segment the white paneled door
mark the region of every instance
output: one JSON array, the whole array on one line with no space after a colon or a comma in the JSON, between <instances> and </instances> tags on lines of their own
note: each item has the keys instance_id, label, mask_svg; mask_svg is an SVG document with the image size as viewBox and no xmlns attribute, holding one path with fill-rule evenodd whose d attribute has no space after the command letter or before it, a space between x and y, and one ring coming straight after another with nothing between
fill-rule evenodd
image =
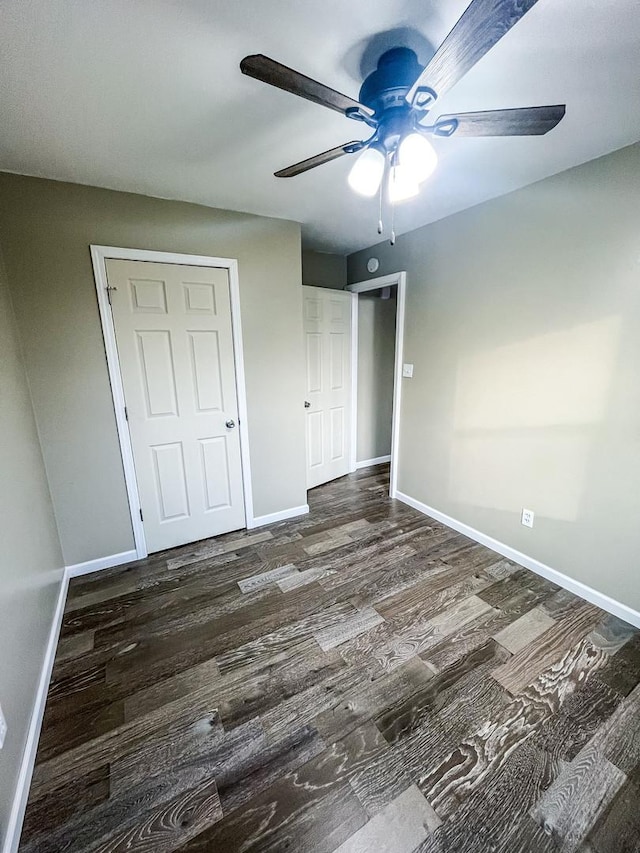
<instances>
[{"instance_id":1,"label":"white paneled door","mask_svg":"<svg viewBox=\"0 0 640 853\"><path fill-rule=\"evenodd\" d=\"M229 281L227 269L110 259L106 261L108 282L147 548L153 552L245 527L245 519Z\"/></svg>"},{"instance_id":2,"label":"white paneled door","mask_svg":"<svg viewBox=\"0 0 640 853\"><path fill-rule=\"evenodd\" d=\"M304 330L306 361L306 402L307 487L311 488L349 473L351 461L350 445L351 439L351 294L335 290L304 286Z\"/></svg>"}]
</instances>

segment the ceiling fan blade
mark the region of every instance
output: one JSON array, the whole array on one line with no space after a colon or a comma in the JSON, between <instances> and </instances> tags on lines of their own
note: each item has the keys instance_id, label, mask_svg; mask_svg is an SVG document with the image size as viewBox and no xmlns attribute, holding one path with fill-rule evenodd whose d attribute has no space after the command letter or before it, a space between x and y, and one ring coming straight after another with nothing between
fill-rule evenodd
<instances>
[{"instance_id":1,"label":"ceiling fan blade","mask_svg":"<svg viewBox=\"0 0 640 853\"><path fill-rule=\"evenodd\" d=\"M346 154L355 153L365 147L365 143L361 141L353 141L336 147L302 161L274 173L276 177L285 178L293 177L318 166L338 158Z\"/></svg>"},{"instance_id":2,"label":"ceiling fan blade","mask_svg":"<svg viewBox=\"0 0 640 853\"><path fill-rule=\"evenodd\" d=\"M473 0L406 95L406 100L413 106L428 109L436 97L441 97L454 85L535 5L536 0Z\"/></svg>"},{"instance_id":3,"label":"ceiling fan blade","mask_svg":"<svg viewBox=\"0 0 640 853\"><path fill-rule=\"evenodd\" d=\"M373 110L351 98L336 91L296 71L261 54L247 56L243 59L240 66L242 73L261 81L347 115L348 117L359 118L364 115L369 118L373 116Z\"/></svg>"},{"instance_id":4,"label":"ceiling fan blade","mask_svg":"<svg viewBox=\"0 0 640 853\"><path fill-rule=\"evenodd\" d=\"M459 136L463 137L543 135L555 127L565 115L565 105L552 105L510 109L470 112L440 116L431 129L436 136Z\"/></svg>"}]
</instances>

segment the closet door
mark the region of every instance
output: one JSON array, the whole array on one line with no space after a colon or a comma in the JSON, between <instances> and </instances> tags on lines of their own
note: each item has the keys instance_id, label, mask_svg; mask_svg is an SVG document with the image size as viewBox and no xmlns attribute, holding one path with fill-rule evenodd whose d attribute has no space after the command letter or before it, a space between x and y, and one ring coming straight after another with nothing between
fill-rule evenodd
<instances>
[{"instance_id":1,"label":"closet door","mask_svg":"<svg viewBox=\"0 0 640 853\"><path fill-rule=\"evenodd\" d=\"M109 259L106 264L120 365L146 541L150 553L245 527L245 518L229 283L227 269Z\"/></svg>"}]
</instances>

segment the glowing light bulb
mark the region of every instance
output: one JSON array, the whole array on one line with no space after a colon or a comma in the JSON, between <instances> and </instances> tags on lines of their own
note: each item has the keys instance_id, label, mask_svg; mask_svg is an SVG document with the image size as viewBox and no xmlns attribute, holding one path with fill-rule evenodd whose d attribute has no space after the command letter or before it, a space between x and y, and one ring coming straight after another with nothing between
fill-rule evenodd
<instances>
[{"instance_id":1,"label":"glowing light bulb","mask_svg":"<svg viewBox=\"0 0 640 853\"><path fill-rule=\"evenodd\" d=\"M385 158L381 151L375 148L367 148L360 154L350 171L348 178L349 185L355 192L367 197L372 197L377 193L383 177L385 166Z\"/></svg>"},{"instance_id":2,"label":"glowing light bulb","mask_svg":"<svg viewBox=\"0 0 640 853\"><path fill-rule=\"evenodd\" d=\"M409 170L404 165L396 165L391 167L389 174L389 180L388 189L390 203L395 204L407 200L416 196L419 192L419 184Z\"/></svg>"},{"instance_id":3,"label":"glowing light bulb","mask_svg":"<svg viewBox=\"0 0 640 853\"><path fill-rule=\"evenodd\" d=\"M397 156L399 166L407 170L415 182L420 183L428 178L433 172L438 164L437 155L431 143L423 135L413 132L403 138L399 146Z\"/></svg>"}]
</instances>

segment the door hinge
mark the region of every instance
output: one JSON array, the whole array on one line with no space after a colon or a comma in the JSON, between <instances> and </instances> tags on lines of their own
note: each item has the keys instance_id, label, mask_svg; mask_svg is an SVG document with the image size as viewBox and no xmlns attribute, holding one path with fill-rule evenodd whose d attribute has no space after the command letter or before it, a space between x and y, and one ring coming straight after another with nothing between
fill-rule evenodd
<instances>
[{"instance_id":1,"label":"door hinge","mask_svg":"<svg viewBox=\"0 0 640 853\"><path fill-rule=\"evenodd\" d=\"M109 286L109 285L105 287L107 294L108 301L110 306L112 305L111 292L113 291L117 291L117 287L115 286Z\"/></svg>"},{"instance_id":2,"label":"door hinge","mask_svg":"<svg viewBox=\"0 0 640 853\"><path fill-rule=\"evenodd\" d=\"M140 518L140 519L143 523L143 513L141 507L139 510Z\"/></svg>"},{"instance_id":3,"label":"door hinge","mask_svg":"<svg viewBox=\"0 0 640 853\"><path fill-rule=\"evenodd\" d=\"M126 421L128 422L129 418L128 417L128 411L126 405L124 408L124 413Z\"/></svg>"}]
</instances>

